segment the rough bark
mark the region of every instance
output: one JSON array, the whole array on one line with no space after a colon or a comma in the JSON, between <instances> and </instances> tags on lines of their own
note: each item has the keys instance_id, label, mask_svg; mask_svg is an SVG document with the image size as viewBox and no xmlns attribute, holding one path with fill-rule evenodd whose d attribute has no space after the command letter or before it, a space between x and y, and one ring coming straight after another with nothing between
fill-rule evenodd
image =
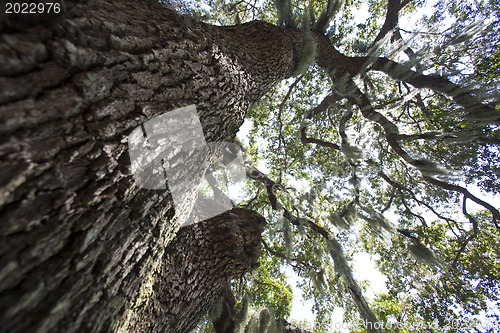
<instances>
[{"instance_id":1,"label":"rough bark","mask_svg":"<svg viewBox=\"0 0 500 333\"><path fill-rule=\"evenodd\" d=\"M195 327L201 317L214 301L217 301L227 285L230 278L235 278L257 267L260 253L261 233L266 222L264 218L251 210L240 209L233 210L201 223L195 224L180 230L176 238L170 243L165 252L165 264L156 272L143 290L143 295L139 298L120 324L118 332L186 332Z\"/></svg>"},{"instance_id":2,"label":"rough bark","mask_svg":"<svg viewBox=\"0 0 500 333\"><path fill-rule=\"evenodd\" d=\"M272 86L292 73L297 60L295 43L284 29L260 22L225 28L206 25L162 8L153 1L82 1L66 15L31 29L2 34L0 40L0 221L0 332L47 332L108 331L136 301L154 272L164 272L164 248L171 242L179 227L179 216L189 213L175 211L168 191L144 190L136 186L131 175L126 138L133 129L148 119L178 107L196 104L207 141L230 141L234 136L249 106Z\"/></svg>"}]
</instances>

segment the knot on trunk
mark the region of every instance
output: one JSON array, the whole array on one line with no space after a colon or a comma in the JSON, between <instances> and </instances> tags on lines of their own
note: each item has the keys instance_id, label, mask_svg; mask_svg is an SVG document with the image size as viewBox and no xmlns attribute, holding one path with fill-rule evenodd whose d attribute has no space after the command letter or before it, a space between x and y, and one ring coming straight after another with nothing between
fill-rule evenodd
<instances>
[{"instance_id":1,"label":"knot on trunk","mask_svg":"<svg viewBox=\"0 0 500 333\"><path fill-rule=\"evenodd\" d=\"M250 210L239 208L235 208L230 211L203 222L208 232L208 238L205 240L211 242L210 247L219 261L225 265L225 270L231 273L232 277L252 270L258 267L258 258L261 253L260 245L262 238L261 234L266 223L265 219L259 214Z\"/></svg>"}]
</instances>

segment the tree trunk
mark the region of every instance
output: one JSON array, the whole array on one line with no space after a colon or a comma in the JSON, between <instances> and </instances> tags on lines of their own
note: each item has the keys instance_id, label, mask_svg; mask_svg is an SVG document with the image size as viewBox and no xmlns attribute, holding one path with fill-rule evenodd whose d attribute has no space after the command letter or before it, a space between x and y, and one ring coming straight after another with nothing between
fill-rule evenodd
<instances>
[{"instance_id":1,"label":"tree trunk","mask_svg":"<svg viewBox=\"0 0 500 333\"><path fill-rule=\"evenodd\" d=\"M165 252L165 263L146 285L141 295L119 325L119 332L186 332L194 328L211 304L220 297L229 279L237 277L257 267L260 254L261 234L265 221L263 217L250 210L236 208L231 211L180 230L176 238L170 243Z\"/></svg>"},{"instance_id":2,"label":"tree trunk","mask_svg":"<svg viewBox=\"0 0 500 333\"><path fill-rule=\"evenodd\" d=\"M145 301L140 299L152 281L166 280L165 284L180 283L179 277L171 275L171 260L176 254L164 255L164 249L176 235L183 212L176 212L168 191L140 189L130 174L130 160L127 148L127 135L145 121L175 108L196 104L207 142L232 140L248 108L272 86L292 73L297 62L297 41L285 30L260 21L226 28L207 25L165 9L153 1L82 1L66 15L31 29L1 34L0 39L0 218L0 331L5 332L46 332L109 331L129 308ZM210 279L197 277L199 304L175 294L175 304L168 305L168 291L150 302L185 311L193 315L178 332L183 332L197 320L217 289L209 285ZM233 266L223 266L225 277L241 271ZM161 319L161 325L168 327L167 319Z\"/></svg>"}]
</instances>

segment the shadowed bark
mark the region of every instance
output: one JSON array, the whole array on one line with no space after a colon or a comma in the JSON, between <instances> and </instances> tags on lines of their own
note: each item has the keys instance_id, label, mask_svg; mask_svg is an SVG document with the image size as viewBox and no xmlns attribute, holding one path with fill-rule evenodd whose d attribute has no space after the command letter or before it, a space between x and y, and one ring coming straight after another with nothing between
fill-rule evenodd
<instances>
[{"instance_id":1,"label":"shadowed bark","mask_svg":"<svg viewBox=\"0 0 500 333\"><path fill-rule=\"evenodd\" d=\"M258 267L258 259L260 255L261 233L266 222L262 216L250 210L236 208L204 222L181 229L176 237L165 250L165 263L152 276L148 284L150 288L145 288L142 296L125 317L118 331L123 332L186 332L194 328L200 319L213 302L217 301L230 279L235 278Z\"/></svg>"}]
</instances>

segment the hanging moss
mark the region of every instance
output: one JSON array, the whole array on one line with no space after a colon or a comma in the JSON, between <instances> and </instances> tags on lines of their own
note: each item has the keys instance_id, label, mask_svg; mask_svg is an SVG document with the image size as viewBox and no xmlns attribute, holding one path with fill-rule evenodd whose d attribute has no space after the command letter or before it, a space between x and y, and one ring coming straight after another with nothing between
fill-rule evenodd
<instances>
[{"instance_id":1,"label":"hanging moss","mask_svg":"<svg viewBox=\"0 0 500 333\"><path fill-rule=\"evenodd\" d=\"M346 220L335 213L330 213L327 218L330 223L335 226L339 228L345 229L349 229L350 227Z\"/></svg>"},{"instance_id":2,"label":"hanging moss","mask_svg":"<svg viewBox=\"0 0 500 333\"><path fill-rule=\"evenodd\" d=\"M363 158L363 154L361 150L357 147L353 146L347 142L343 141L341 145L341 149L345 156L349 159L354 160L358 160L362 158Z\"/></svg>"},{"instance_id":3,"label":"hanging moss","mask_svg":"<svg viewBox=\"0 0 500 333\"><path fill-rule=\"evenodd\" d=\"M437 165L437 163L428 159L418 159L411 162L412 165L416 167L425 175L431 176L440 175L449 175L449 172L441 167Z\"/></svg>"},{"instance_id":4,"label":"hanging moss","mask_svg":"<svg viewBox=\"0 0 500 333\"><path fill-rule=\"evenodd\" d=\"M291 261L291 254L293 251L292 247L293 239L292 231L291 230L289 221L287 219L283 219L283 225L282 225L284 236L286 251L286 259L289 264Z\"/></svg>"},{"instance_id":5,"label":"hanging moss","mask_svg":"<svg viewBox=\"0 0 500 333\"><path fill-rule=\"evenodd\" d=\"M424 245L417 240L412 239L410 243L408 244L408 248L410 252L416 259L429 265L438 268L443 268L444 266L443 262L436 257L433 252Z\"/></svg>"},{"instance_id":6,"label":"hanging moss","mask_svg":"<svg viewBox=\"0 0 500 333\"><path fill-rule=\"evenodd\" d=\"M316 57L317 51L317 44L312 34L311 27L310 16L304 13L302 23L302 37L301 45L298 62L294 71L293 76L297 76L303 73L308 69L310 65L314 63Z\"/></svg>"},{"instance_id":7,"label":"hanging moss","mask_svg":"<svg viewBox=\"0 0 500 333\"><path fill-rule=\"evenodd\" d=\"M270 327L271 320L272 318L271 313L267 308L263 308L265 309L262 309L259 315L260 319L259 324L259 328L258 332L260 333L264 333L267 332Z\"/></svg>"},{"instance_id":8,"label":"hanging moss","mask_svg":"<svg viewBox=\"0 0 500 333\"><path fill-rule=\"evenodd\" d=\"M245 327L246 327L249 320L250 310L249 303L249 299L246 295L242 300L242 307L237 316L235 320L235 333L244 333Z\"/></svg>"},{"instance_id":9,"label":"hanging moss","mask_svg":"<svg viewBox=\"0 0 500 333\"><path fill-rule=\"evenodd\" d=\"M383 241L388 244L391 240L392 236L396 230L396 227L394 223L382 215L371 208L358 203L358 206L368 215L362 214L358 215L366 221L369 229L372 234L379 237Z\"/></svg>"},{"instance_id":10,"label":"hanging moss","mask_svg":"<svg viewBox=\"0 0 500 333\"><path fill-rule=\"evenodd\" d=\"M293 13L291 1L289 0L275 0L274 4L277 10L278 21L277 24L279 26L284 26L293 28L297 28L297 22Z\"/></svg>"},{"instance_id":11,"label":"hanging moss","mask_svg":"<svg viewBox=\"0 0 500 333\"><path fill-rule=\"evenodd\" d=\"M239 312L236 320L236 324L235 333L282 333L283 331L282 325L274 320L274 314L271 309L263 307L262 308L252 309L249 305L248 298L245 298L242 303L242 308Z\"/></svg>"},{"instance_id":12,"label":"hanging moss","mask_svg":"<svg viewBox=\"0 0 500 333\"><path fill-rule=\"evenodd\" d=\"M223 309L224 303L224 299L222 296L218 301L213 304L212 307L209 312L208 315L207 319L212 322L218 318L221 314Z\"/></svg>"}]
</instances>

